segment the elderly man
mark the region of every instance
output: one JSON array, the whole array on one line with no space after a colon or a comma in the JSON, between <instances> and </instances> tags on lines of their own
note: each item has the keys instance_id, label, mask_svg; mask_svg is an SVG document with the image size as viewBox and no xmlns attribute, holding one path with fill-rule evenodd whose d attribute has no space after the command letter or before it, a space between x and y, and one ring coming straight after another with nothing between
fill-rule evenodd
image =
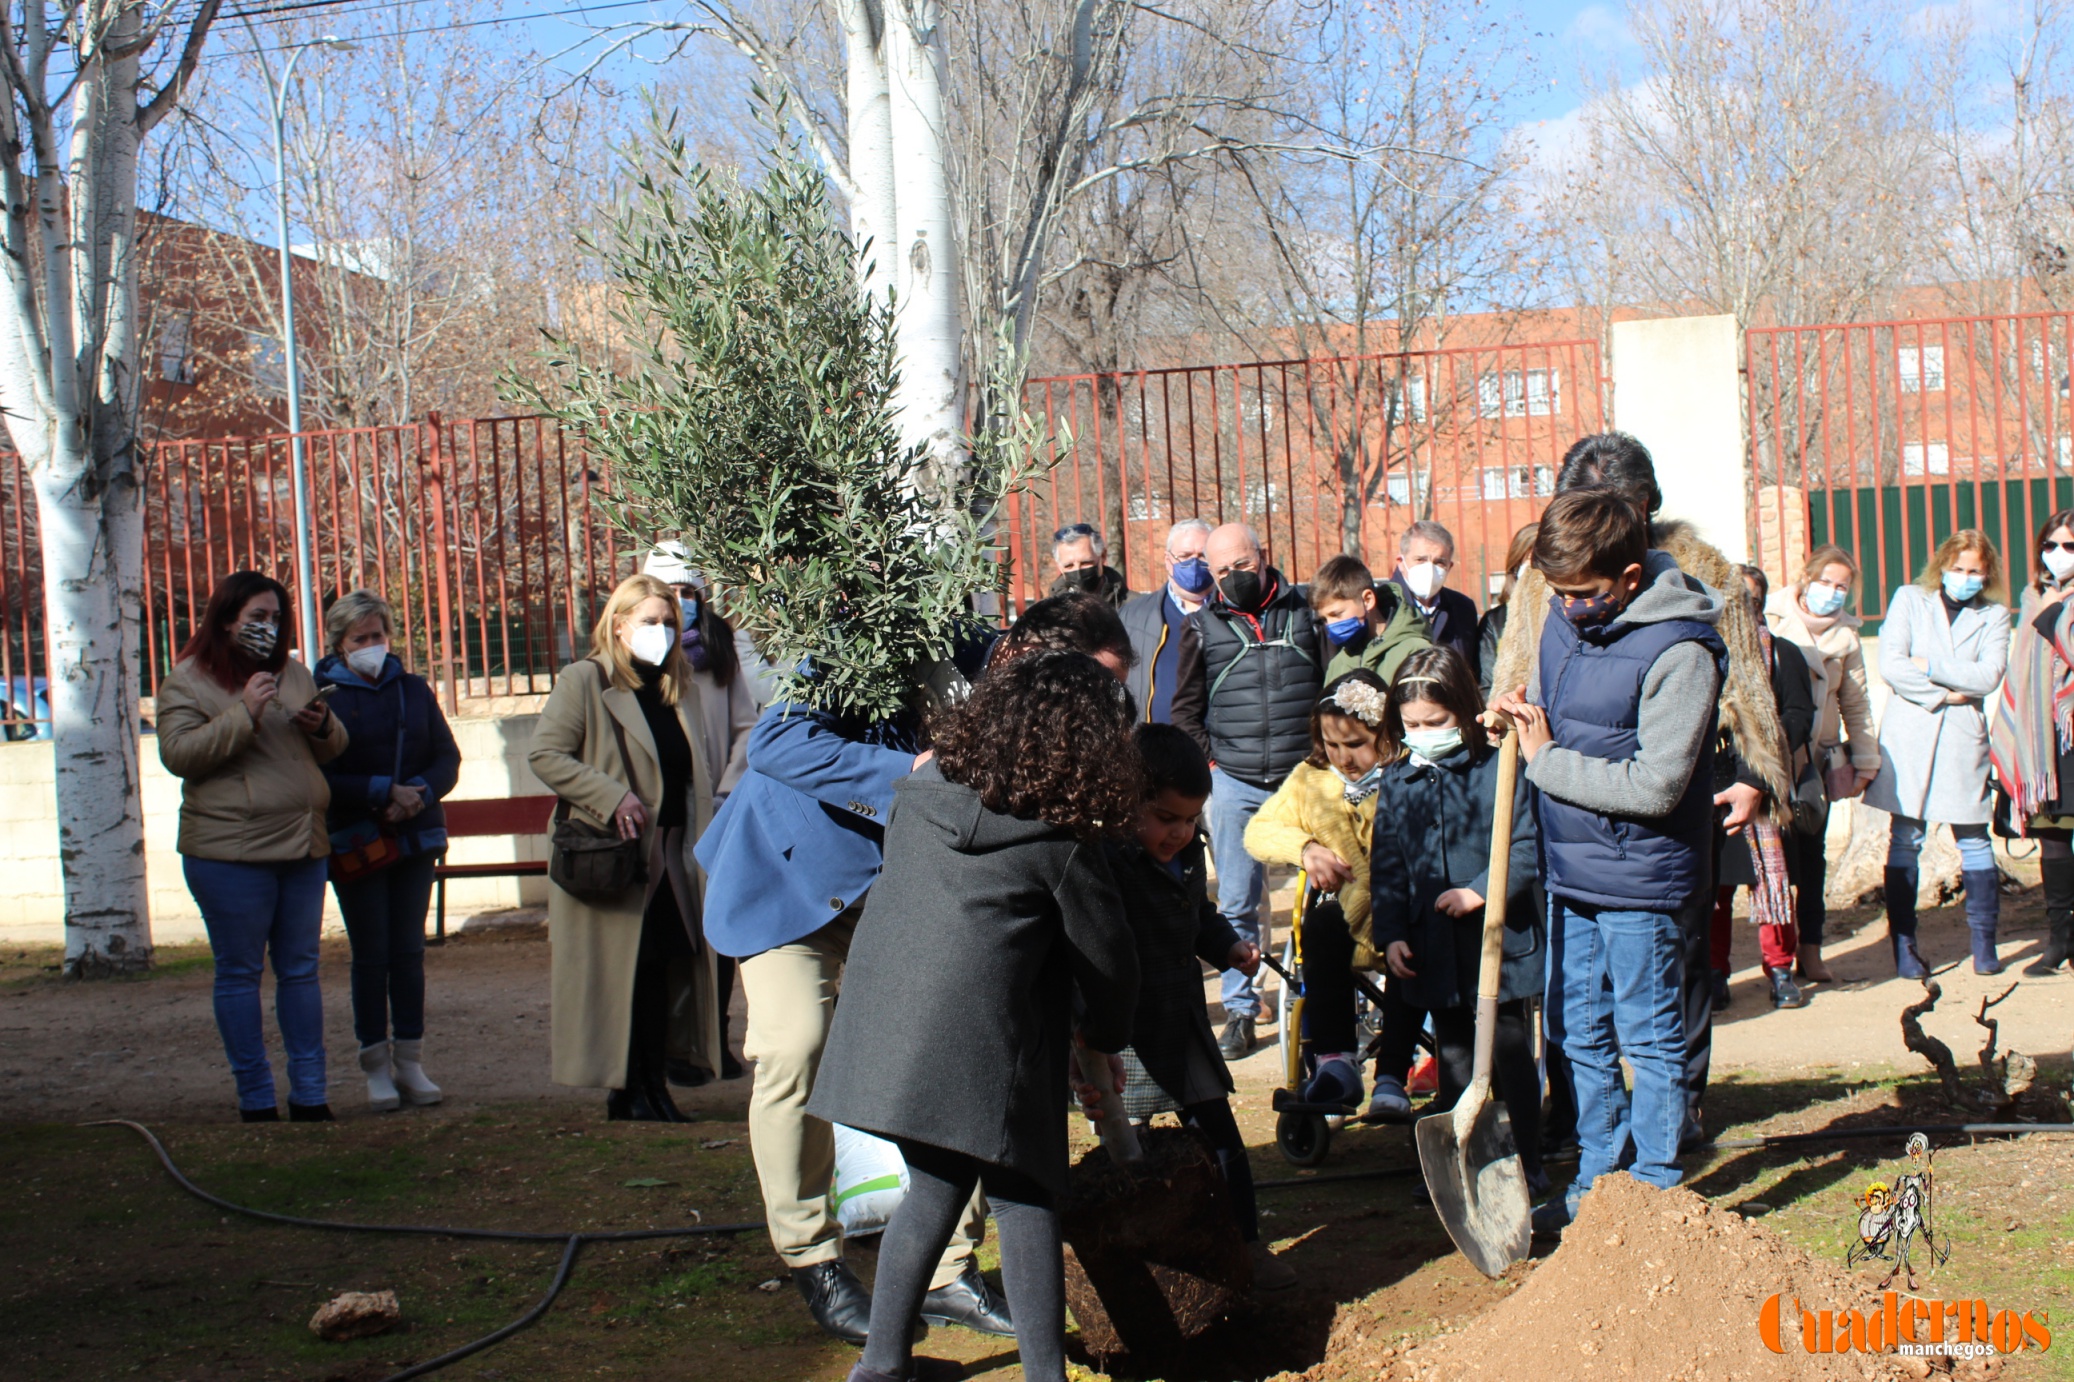
<instances>
[{"instance_id":1,"label":"elderly man","mask_svg":"<svg viewBox=\"0 0 2074 1382\"><path fill-rule=\"evenodd\" d=\"M1169 579L1156 591L1132 598L1120 612L1137 660L1126 683L1147 723L1170 723L1175 682L1184 642L1195 637L1187 620L1210 595L1213 586L1204 554L1212 526L1198 517L1174 523L1165 540L1164 559Z\"/></svg>"},{"instance_id":2,"label":"elderly man","mask_svg":"<svg viewBox=\"0 0 2074 1382\"><path fill-rule=\"evenodd\" d=\"M1474 599L1445 585L1455 561L1455 541L1446 527L1430 520L1412 522L1400 538L1400 550L1393 579L1425 627L1427 638L1436 646L1451 646L1462 655L1472 672L1478 672L1480 647L1478 613Z\"/></svg>"},{"instance_id":3,"label":"elderly man","mask_svg":"<svg viewBox=\"0 0 2074 1382\"><path fill-rule=\"evenodd\" d=\"M1094 594L1105 600L1114 608L1120 608L1130 596L1124 575L1106 564L1107 545L1100 531L1087 523L1074 523L1056 529L1053 540L1052 557L1058 575L1047 592L1052 596L1077 592Z\"/></svg>"},{"instance_id":4,"label":"elderly man","mask_svg":"<svg viewBox=\"0 0 2074 1382\"><path fill-rule=\"evenodd\" d=\"M1308 724L1322 685L1324 639L1304 591L1265 563L1258 537L1244 524L1227 524L1212 531L1204 547L1213 587L1210 598L1188 618L1196 637L1181 646L1172 705L1172 722L1195 737L1213 762L1209 827L1218 876L1219 911L1241 937L1264 947L1260 917L1266 871L1243 848L1244 831L1260 807L1311 749ZM1251 1052L1261 1000L1252 979L1230 969L1222 982L1226 1021L1219 1047L1234 1060Z\"/></svg>"}]
</instances>

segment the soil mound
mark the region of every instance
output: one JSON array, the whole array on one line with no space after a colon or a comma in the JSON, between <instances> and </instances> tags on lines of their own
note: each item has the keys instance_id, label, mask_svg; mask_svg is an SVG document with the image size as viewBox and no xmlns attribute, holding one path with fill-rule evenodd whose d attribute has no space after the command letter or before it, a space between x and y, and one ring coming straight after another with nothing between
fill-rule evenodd
<instances>
[{"instance_id":1,"label":"soil mound","mask_svg":"<svg viewBox=\"0 0 2074 1382\"><path fill-rule=\"evenodd\" d=\"M1337 1320L1326 1359L1302 1376L1310 1382L1359 1378L1385 1382L1451 1382L1455 1379L1535 1377L1536 1382L1609 1382L1613 1379L1690 1379L1694 1382L1855 1382L1902 1377L1893 1358L1857 1354L1809 1355L1800 1348L1796 1297L1815 1308L1865 1308L1877 1301L1866 1285L1837 1266L1813 1260L1770 1230L1680 1188L1663 1192L1618 1174L1598 1179L1557 1251L1531 1270L1514 1295L1454 1331L1405 1349L1387 1338L1365 1338L1361 1320ZM1786 1317L1782 1355L1771 1352L1759 1337L1759 1311L1773 1293L1783 1293Z\"/></svg>"}]
</instances>

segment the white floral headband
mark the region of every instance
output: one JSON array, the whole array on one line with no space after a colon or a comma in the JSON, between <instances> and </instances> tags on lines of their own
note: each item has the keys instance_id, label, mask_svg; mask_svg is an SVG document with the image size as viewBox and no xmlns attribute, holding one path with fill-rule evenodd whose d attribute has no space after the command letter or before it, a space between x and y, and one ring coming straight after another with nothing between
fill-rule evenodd
<instances>
[{"instance_id":1,"label":"white floral headband","mask_svg":"<svg viewBox=\"0 0 2074 1382\"><path fill-rule=\"evenodd\" d=\"M1380 728L1387 703L1387 696L1383 691L1362 681L1348 679L1323 701L1371 728Z\"/></svg>"}]
</instances>

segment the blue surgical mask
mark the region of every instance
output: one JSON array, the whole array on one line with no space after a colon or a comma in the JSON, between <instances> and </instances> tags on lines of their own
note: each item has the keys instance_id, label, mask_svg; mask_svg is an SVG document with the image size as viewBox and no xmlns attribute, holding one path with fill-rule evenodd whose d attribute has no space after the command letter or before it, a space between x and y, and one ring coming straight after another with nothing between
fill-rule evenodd
<instances>
[{"instance_id":1,"label":"blue surgical mask","mask_svg":"<svg viewBox=\"0 0 2074 1382\"><path fill-rule=\"evenodd\" d=\"M1809 612L1819 617L1828 617L1842 611L1846 598L1845 592L1837 587L1811 583L1804 593L1804 603Z\"/></svg>"},{"instance_id":2,"label":"blue surgical mask","mask_svg":"<svg viewBox=\"0 0 2074 1382\"><path fill-rule=\"evenodd\" d=\"M1177 560L1172 569L1172 582L1176 588L1193 596L1206 596L1213 584L1208 563L1199 556Z\"/></svg>"},{"instance_id":3,"label":"blue surgical mask","mask_svg":"<svg viewBox=\"0 0 2074 1382\"><path fill-rule=\"evenodd\" d=\"M1367 620L1362 617L1356 616L1343 619L1329 621L1326 625L1326 630L1329 637L1335 644L1347 644L1367 629Z\"/></svg>"},{"instance_id":4,"label":"blue surgical mask","mask_svg":"<svg viewBox=\"0 0 2074 1382\"><path fill-rule=\"evenodd\" d=\"M1984 587L1984 579L1976 574L1965 574L1948 570L1943 574L1942 583L1945 594L1956 603L1966 603L1980 594Z\"/></svg>"},{"instance_id":5,"label":"blue surgical mask","mask_svg":"<svg viewBox=\"0 0 2074 1382\"><path fill-rule=\"evenodd\" d=\"M1408 730L1404 732L1404 744L1407 749L1430 761L1435 760L1455 752L1462 746L1462 730L1458 727L1449 727L1444 729Z\"/></svg>"},{"instance_id":6,"label":"blue surgical mask","mask_svg":"<svg viewBox=\"0 0 2074 1382\"><path fill-rule=\"evenodd\" d=\"M696 626L700 611L700 600L696 597L680 597L681 627L688 630Z\"/></svg>"}]
</instances>

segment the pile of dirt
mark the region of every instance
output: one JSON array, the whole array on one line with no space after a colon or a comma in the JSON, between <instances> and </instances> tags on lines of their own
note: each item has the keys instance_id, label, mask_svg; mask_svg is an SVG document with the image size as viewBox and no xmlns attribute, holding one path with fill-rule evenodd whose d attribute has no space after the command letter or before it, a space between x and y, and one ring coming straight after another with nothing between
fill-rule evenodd
<instances>
[{"instance_id":1,"label":"pile of dirt","mask_svg":"<svg viewBox=\"0 0 2074 1382\"><path fill-rule=\"evenodd\" d=\"M1876 1294L1837 1266L1812 1260L1774 1232L1681 1188L1663 1192L1618 1174L1598 1179L1557 1251L1531 1270L1512 1296L1459 1328L1413 1346L1367 1333L1360 1319L1337 1320L1325 1360L1303 1374L1305 1382L1335 1382L1356 1378L1378 1382L1439 1382L1534 1375L1538 1382L1601 1382L1622 1378L1815 1382L1864 1382L1905 1376L1895 1359L1851 1353L1810 1355L1801 1350L1796 1297L1813 1309L1877 1308ZM1784 1296L1783 1354L1770 1352L1759 1333L1760 1311L1774 1292Z\"/></svg>"}]
</instances>

